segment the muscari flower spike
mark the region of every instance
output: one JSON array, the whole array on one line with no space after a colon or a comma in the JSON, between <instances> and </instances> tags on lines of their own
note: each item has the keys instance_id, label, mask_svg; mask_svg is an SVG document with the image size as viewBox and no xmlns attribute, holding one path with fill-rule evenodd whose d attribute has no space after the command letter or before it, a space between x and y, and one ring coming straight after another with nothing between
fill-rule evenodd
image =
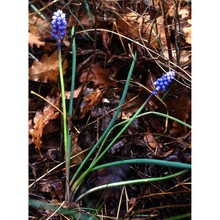
<instances>
[{"instance_id":1,"label":"muscari flower spike","mask_svg":"<svg viewBox=\"0 0 220 220\"><path fill-rule=\"evenodd\" d=\"M155 88L153 92L154 95L156 95L158 91L163 90L161 91L165 91L166 88L170 82L174 79L175 73L174 71L169 71L160 78L158 79L154 82Z\"/></svg>"},{"instance_id":2,"label":"muscari flower spike","mask_svg":"<svg viewBox=\"0 0 220 220\"><path fill-rule=\"evenodd\" d=\"M60 43L64 36L66 32L66 27L67 23L66 20L65 15L62 11L62 10L59 9L56 13L55 11L54 14L52 17L52 38L56 38L58 42L59 43Z\"/></svg>"}]
</instances>

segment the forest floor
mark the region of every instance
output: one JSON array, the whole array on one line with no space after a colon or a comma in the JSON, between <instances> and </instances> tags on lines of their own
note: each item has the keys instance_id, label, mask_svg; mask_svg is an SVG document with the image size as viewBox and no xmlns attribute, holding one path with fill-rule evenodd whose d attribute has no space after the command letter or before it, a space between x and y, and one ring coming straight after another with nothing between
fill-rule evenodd
<instances>
[{"instance_id":1,"label":"forest floor","mask_svg":"<svg viewBox=\"0 0 220 220\"><path fill-rule=\"evenodd\" d=\"M138 0L83 0L61 1L29 0L29 163L29 219L168 219L191 219L191 169L181 169L178 164L191 165L191 16L191 1L159 0L142 1ZM70 181L79 167L105 131L119 108L120 110L114 124L117 125L84 164L77 177L83 174L86 170L109 145L115 139L114 143L102 156L96 165L103 165L111 162L128 161L122 164L102 167L86 174L82 182L75 187L76 179L72 182L66 184L66 174L62 112L57 45L55 40L51 38L51 20L53 15L59 8L66 14L67 24L66 36L62 42L62 53L66 103L68 108L70 100L73 65L76 61L75 82L72 116L67 117L68 124L71 137L71 158L69 166ZM154 82L170 69L176 73L175 78L169 85L165 92L160 92L149 101L138 116L134 119L123 133L117 137L123 127L125 120L129 121L149 96L154 89ZM123 105L119 106L122 95L132 63L134 64L131 78ZM108 187L112 183L124 182L131 181L126 184ZM157 164L151 161L168 162L167 166L163 163ZM74 39L76 47L75 55L72 45ZM70 196L68 201L67 185L69 184ZM74 36L70 34L74 26ZM96 188L106 184L106 188ZM139 159L146 159L143 163Z\"/></svg>"}]
</instances>

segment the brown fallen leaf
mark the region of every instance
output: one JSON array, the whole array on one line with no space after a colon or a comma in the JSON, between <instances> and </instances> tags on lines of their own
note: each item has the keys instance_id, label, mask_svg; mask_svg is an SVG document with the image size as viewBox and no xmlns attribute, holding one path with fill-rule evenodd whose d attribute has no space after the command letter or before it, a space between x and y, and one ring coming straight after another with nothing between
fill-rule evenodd
<instances>
[{"instance_id":1,"label":"brown fallen leaf","mask_svg":"<svg viewBox=\"0 0 220 220\"><path fill-rule=\"evenodd\" d=\"M73 94L73 98L77 98L82 90L83 88L82 84L81 86L78 87L78 88L74 90ZM65 94L65 98L69 100L71 95L71 91L66 91Z\"/></svg>"},{"instance_id":2,"label":"brown fallen leaf","mask_svg":"<svg viewBox=\"0 0 220 220\"><path fill-rule=\"evenodd\" d=\"M154 148L158 148L158 144L154 137L155 136L150 133L146 133L144 137L144 139L148 144L151 148L156 149Z\"/></svg>"},{"instance_id":3,"label":"brown fallen leaf","mask_svg":"<svg viewBox=\"0 0 220 220\"><path fill-rule=\"evenodd\" d=\"M121 114L122 120L126 120L131 118L132 115L136 112L143 102L143 101L140 96L137 96L137 94L131 93L127 93L126 101L123 107L122 106L122 110Z\"/></svg>"},{"instance_id":4,"label":"brown fallen leaf","mask_svg":"<svg viewBox=\"0 0 220 220\"><path fill-rule=\"evenodd\" d=\"M38 16L34 15L34 16L29 17L29 32L36 36L41 36L39 37L46 38L51 37L51 26L50 21L49 21L46 19L44 20Z\"/></svg>"},{"instance_id":5,"label":"brown fallen leaf","mask_svg":"<svg viewBox=\"0 0 220 220\"><path fill-rule=\"evenodd\" d=\"M57 178L58 179L47 180L47 179L39 183L38 184L38 188L40 192L49 193L52 198L55 199L57 198L58 199L61 201L63 199L64 191L63 184L62 180L61 180Z\"/></svg>"},{"instance_id":6,"label":"brown fallen leaf","mask_svg":"<svg viewBox=\"0 0 220 220\"><path fill-rule=\"evenodd\" d=\"M44 46L45 44L46 43L39 40L41 37L38 37L29 32L29 44L32 49L33 49L34 45L36 45L38 49L39 48L41 47L39 46Z\"/></svg>"},{"instance_id":7,"label":"brown fallen leaf","mask_svg":"<svg viewBox=\"0 0 220 220\"><path fill-rule=\"evenodd\" d=\"M183 121L185 121L189 119L191 110L191 101L190 96L184 93L179 93L174 96L173 96L166 100L164 100L169 109L170 115L175 117Z\"/></svg>"},{"instance_id":8,"label":"brown fallen leaf","mask_svg":"<svg viewBox=\"0 0 220 220\"><path fill-rule=\"evenodd\" d=\"M190 14L190 8L186 6L182 8L181 8L178 13L181 19L189 18Z\"/></svg>"},{"instance_id":9,"label":"brown fallen leaf","mask_svg":"<svg viewBox=\"0 0 220 220\"><path fill-rule=\"evenodd\" d=\"M81 75L80 77L80 81L81 83L91 81L94 83L94 87L104 87L115 86L116 84L116 83L112 78L116 75L117 71L117 70L114 66L106 68L102 67L101 64L102 63L96 62L90 69L90 67L84 70Z\"/></svg>"},{"instance_id":10,"label":"brown fallen leaf","mask_svg":"<svg viewBox=\"0 0 220 220\"><path fill-rule=\"evenodd\" d=\"M36 60L34 61L32 65L29 69L29 79L33 81L39 81L46 82L49 80L56 82L58 77L59 72L58 57L58 52L56 51L50 56L49 56L46 54L44 54L40 61ZM63 63L63 74L65 74L68 64L67 60L65 59Z\"/></svg>"},{"instance_id":11,"label":"brown fallen leaf","mask_svg":"<svg viewBox=\"0 0 220 220\"><path fill-rule=\"evenodd\" d=\"M80 105L81 111L79 117L80 119L84 117L87 112L89 111L96 105L100 102L101 97L102 93L100 89L97 88L95 91L90 92L88 96L84 97L84 101L82 102L81 107Z\"/></svg>"},{"instance_id":12,"label":"brown fallen leaf","mask_svg":"<svg viewBox=\"0 0 220 220\"><path fill-rule=\"evenodd\" d=\"M76 137L72 139L71 150L71 157L75 155L79 154L79 155L72 158L71 161L71 165L77 165L81 164L84 158L85 158L84 154L81 153L81 154L78 153L82 152L82 148L79 145L78 141L78 137Z\"/></svg>"},{"instance_id":13,"label":"brown fallen leaf","mask_svg":"<svg viewBox=\"0 0 220 220\"><path fill-rule=\"evenodd\" d=\"M102 185L116 182L120 182L128 178L129 174L130 168L128 164L122 164L124 165L117 166L113 166L105 168L102 168L96 171L95 185L98 186ZM113 199L114 201L118 199L120 195L121 189L120 185L119 187L115 187L111 189L108 189L104 190L103 195L102 195L105 202L109 200L109 199Z\"/></svg>"},{"instance_id":14,"label":"brown fallen leaf","mask_svg":"<svg viewBox=\"0 0 220 220\"><path fill-rule=\"evenodd\" d=\"M184 27L183 30L184 35L183 36L187 43L191 44L191 32L192 26L191 28L192 21L193 20L189 19L187 21L189 25L189 26Z\"/></svg>"},{"instance_id":15,"label":"brown fallen leaf","mask_svg":"<svg viewBox=\"0 0 220 220\"><path fill-rule=\"evenodd\" d=\"M171 149L165 152L162 152L158 155L157 156L161 158L163 158L167 157L173 153L175 149L176 148L171 148Z\"/></svg>"},{"instance_id":16,"label":"brown fallen leaf","mask_svg":"<svg viewBox=\"0 0 220 220\"><path fill-rule=\"evenodd\" d=\"M149 46L152 48L157 48L159 47L158 43L161 43L163 46L166 45L166 38L164 25L162 16L159 17L155 19L155 21L150 19L150 15L141 16L138 14L134 12L129 12L122 17L117 20L117 25L120 30L121 30L122 34L134 40L141 41L141 38L144 42L145 41L146 46L149 42ZM157 28L158 30L156 31L155 23L157 24Z\"/></svg>"},{"instance_id":17,"label":"brown fallen leaf","mask_svg":"<svg viewBox=\"0 0 220 220\"><path fill-rule=\"evenodd\" d=\"M191 34L192 24L191 13L191 9L190 7L186 5L187 6L185 6L178 11L178 12L180 19L180 23L182 32L182 36L185 41L189 44L191 44Z\"/></svg>"},{"instance_id":18,"label":"brown fallen leaf","mask_svg":"<svg viewBox=\"0 0 220 220\"><path fill-rule=\"evenodd\" d=\"M29 130L32 137L32 141L35 145L39 152L41 157L42 157L42 155L40 149L42 144L42 140L41 140L43 132L44 127L52 120L57 118L59 114L59 112L51 105L47 103L46 103L42 113L41 109L37 111L33 120L34 124L33 128ZM59 105L60 97L58 96L57 98L51 97L47 97L47 100L51 103L58 107Z\"/></svg>"}]
</instances>

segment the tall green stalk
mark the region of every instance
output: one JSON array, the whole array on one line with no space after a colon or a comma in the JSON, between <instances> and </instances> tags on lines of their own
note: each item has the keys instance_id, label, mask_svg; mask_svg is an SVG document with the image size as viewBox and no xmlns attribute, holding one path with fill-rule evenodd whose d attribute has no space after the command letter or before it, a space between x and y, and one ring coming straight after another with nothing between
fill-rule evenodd
<instances>
[{"instance_id":1,"label":"tall green stalk","mask_svg":"<svg viewBox=\"0 0 220 220\"><path fill-rule=\"evenodd\" d=\"M73 97L75 86L75 80L76 62L76 50L75 37L73 38L72 47L72 69L71 84L71 88L70 97L68 113L71 120L72 117L73 109ZM71 145L72 139L71 134L68 133L67 136L67 151L66 158L67 162L66 165L69 166L65 168L68 169L68 175L70 172L70 163L71 149ZM74 27L72 27L71 34L72 38L74 35ZM68 192L69 190L69 174L68 176ZM68 130L70 130L70 126L68 124Z\"/></svg>"},{"instance_id":2,"label":"tall green stalk","mask_svg":"<svg viewBox=\"0 0 220 220\"><path fill-rule=\"evenodd\" d=\"M97 142L88 154L76 171L70 182L70 186L72 185L76 178L79 173L85 164L98 147L110 130L114 124L120 112L121 108L119 107L116 111L111 121L106 129ZM133 61L132 62L124 88L122 96L120 100L119 105L120 107L124 102L125 98L129 87L130 81L133 71L137 55L137 53L135 52ZM81 183L90 170L86 170L78 179L71 188L72 193L76 187Z\"/></svg>"},{"instance_id":3,"label":"tall green stalk","mask_svg":"<svg viewBox=\"0 0 220 220\"><path fill-rule=\"evenodd\" d=\"M69 157L67 145L67 134L68 136L67 129L67 122L66 113L67 115L66 108L65 90L64 84L63 73L62 62L61 45L62 44L58 43L58 54L59 72L60 77L61 95L62 102L63 120L63 134L64 144L65 158L66 166L65 164L66 170L66 201L70 201L69 188Z\"/></svg>"},{"instance_id":4,"label":"tall green stalk","mask_svg":"<svg viewBox=\"0 0 220 220\"><path fill-rule=\"evenodd\" d=\"M116 136L113 140L95 160L93 160L88 169L78 178L74 184L71 189L73 191L79 185L80 185L83 180L91 170L98 162L104 155L109 149L116 141L121 135L128 127L131 123L143 109L148 102L154 95L152 92L151 94L142 105L132 117L127 123Z\"/></svg>"}]
</instances>

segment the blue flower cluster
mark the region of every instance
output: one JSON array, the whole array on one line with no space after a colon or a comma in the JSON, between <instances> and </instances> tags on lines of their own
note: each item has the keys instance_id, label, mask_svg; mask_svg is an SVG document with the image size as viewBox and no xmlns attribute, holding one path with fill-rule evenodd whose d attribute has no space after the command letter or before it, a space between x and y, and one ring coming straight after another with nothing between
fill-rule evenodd
<instances>
[{"instance_id":1,"label":"blue flower cluster","mask_svg":"<svg viewBox=\"0 0 220 220\"><path fill-rule=\"evenodd\" d=\"M160 78L158 79L154 82L155 87L155 91L154 89L153 93L155 96L159 90L161 90L165 91L166 88L170 82L174 79L175 73L174 71L169 71Z\"/></svg>"},{"instance_id":2,"label":"blue flower cluster","mask_svg":"<svg viewBox=\"0 0 220 220\"><path fill-rule=\"evenodd\" d=\"M60 43L64 36L66 32L66 27L67 23L66 21L65 14L61 11L63 10L59 10L56 12L54 12L54 16L52 16L52 29L53 27L52 32L52 38L56 38L58 42L59 43Z\"/></svg>"}]
</instances>

